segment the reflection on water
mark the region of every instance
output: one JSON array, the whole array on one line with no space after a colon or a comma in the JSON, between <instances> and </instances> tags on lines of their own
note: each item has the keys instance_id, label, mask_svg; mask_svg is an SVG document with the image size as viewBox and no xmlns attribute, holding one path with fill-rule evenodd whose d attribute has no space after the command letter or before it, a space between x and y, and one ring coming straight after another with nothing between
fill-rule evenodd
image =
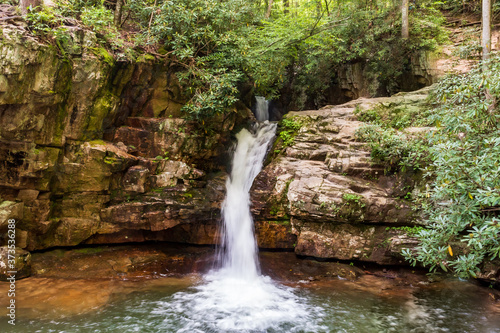
<instances>
[{"instance_id":1,"label":"reflection on water","mask_svg":"<svg viewBox=\"0 0 500 333\"><path fill-rule=\"evenodd\" d=\"M234 303L230 304L206 304L207 300L217 299L206 294L225 290L209 286L213 281L200 281L192 278L180 279L169 278L137 282L118 281L54 280L33 278L19 281L18 301L22 306L18 309L16 327L7 324L2 297L2 316L0 320L0 332L270 332L364 332L368 333L393 332L468 332L489 333L500 332L500 313L496 312L486 290L466 282L454 281L398 291L381 293L375 289L371 290L351 282L339 280L305 288L292 288L275 285L273 292L279 293L283 303L280 308L289 307L287 312L273 312L273 303L266 303L265 297L254 304L245 304L245 295L252 293L252 287L230 286L230 281L225 281ZM4 287L3 283L0 287L2 294Z\"/></svg>"}]
</instances>

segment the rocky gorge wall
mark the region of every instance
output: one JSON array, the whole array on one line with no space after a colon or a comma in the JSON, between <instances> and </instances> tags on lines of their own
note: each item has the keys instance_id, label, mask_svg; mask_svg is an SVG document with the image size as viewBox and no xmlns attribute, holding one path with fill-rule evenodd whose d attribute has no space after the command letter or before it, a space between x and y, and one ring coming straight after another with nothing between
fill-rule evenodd
<instances>
[{"instance_id":1,"label":"rocky gorge wall","mask_svg":"<svg viewBox=\"0 0 500 333\"><path fill-rule=\"evenodd\" d=\"M68 42L58 47L40 41L27 32L23 20L2 22L0 50L0 230L2 235L6 235L8 219L16 219L16 246L31 250L86 244L132 242L159 240L212 244L216 222L219 217L219 204L224 195L225 157L230 141L230 133L237 122L242 122L250 116L250 111L239 104L229 116L214 120L215 133L206 134L196 131L181 118L180 109L185 102L176 74L177 69L171 62L144 55L135 62L117 60L98 44L94 33L75 27L68 27Z\"/></svg>"},{"instance_id":2,"label":"rocky gorge wall","mask_svg":"<svg viewBox=\"0 0 500 333\"><path fill-rule=\"evenodd\" d=\"M402 248L412 249L418 245L417 233L424 225L422 211L410 200L425 194L426 186L421 173L413 170L387 170L387 165L375 163L371 156L371 149L367 143L360 141L355 132L366 124L357 120L357 111L372 111L380 108L394 115L417 114L429 108L428 95L432 88L428 87L417 91L397 94L391 97L361 98L341 105L327 106L319 110L292 112L286 114L282 122L282 131L272 151L267 165L255 180L252 190L252 211L258 225L277 225L287 230L295 239L287 245L299 256L328 260L358 261L375 263L383 265L410 265L401 255ZM500 262L485 260L479 279L494 284L500 282ZM402 135L411 136L433 129L413 127L402 131ZM463 243L457 240L451 244L458 254L465 253Z\"/></svg>"},{"instance_id":3,"label":"rocky gorge wall","mask_svg":"<svg viewBox=\"0 0 500 333\"><path fill-rule=\"evenodd\" d=\"M40 41L29 34L22 21L3 21L1 27L0 54L0 235L6 235L9 219L16 219L16 246L30 251L85 245L164 241L188 244L212 245L218 242L218 226L221 203L225 194L226 171L232 130L252 118L250 110L240 103L227 117L212 120L215 131L208 133L197 131L182 119L180 110L185 101L176 74L179 69L171 62L144 55L135 62L120 60L98 45L94 33L70 26L67 43L58 47ZM337 260L357 260L387 265L405 264L400 254L401 248L417 245L407 230L421 224L419 214L404 196L415 189L412 174L385 174L383 166L372 163L366 143L355 141L354 132L362 125L353 114L356 108L367 109L382 105L398 108L426 108L427 89L386 98L358 99L345 104L313 111L291 112L284 117L301 125L290 144L274 147L264 169L256 179L251 193L257 241L260 248L294 251L301 256ZM349 91L362 76L347 72L344 84ZM498 266L493 265L484 272L485 279L495 279ZM422 78L433 81L427 65L422 65ZM0 242L0 247L8 242L5 236Z\"/></svg>"},{"instance_id":4,"label":"rocky gorge wall","mask_svg":"<svg viewBox=\"0 0 500 333\"><path fill-rule=\"evenodd\" d=\"M365 143L356 141L355 131L365 123L356 120L355 109L370 109L382 104L398 109L425 107L428 89L412 93L403 93L387 98L360 99L338 106L332 106L313 111L291 112L285 116L285 121L294 122L299 128L296 133L291 133L293 140L287 145L281 142L275 147L274 156L253 183L253 212L257 220L284 225L297 238L293 245L296 254L318 258L344 260L359 260L384 264L403 264L400 248L413 246L417 241L400 227L413 227L421 224L418 212L404 196L414 190L414 175L408 173L386 174L383 165L374 164L370 156L370 151Z\"/></svg>"}]
</instances>

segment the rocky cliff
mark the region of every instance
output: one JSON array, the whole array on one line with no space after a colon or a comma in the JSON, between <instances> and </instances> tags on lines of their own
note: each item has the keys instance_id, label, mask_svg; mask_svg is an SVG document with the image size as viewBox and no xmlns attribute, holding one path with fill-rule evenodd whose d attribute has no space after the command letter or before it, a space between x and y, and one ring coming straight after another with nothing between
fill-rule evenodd
<instances>
[{"instance_id":1,"label":"rocky cliff","mask_svg":"<svg viewBox=\"0 0 500 333\"><path fill-rule=\"evenodd\" d=\"M355 132L363 123L356 120L354 109L370 109L382 104L394 108L421 108L426 107L427 89L413 93L401 94L388 98L359 99L342 105L324 108L320 110L288 113L283 121L295 130L288 131L278 139L274 152L274 157L257 178L253 187L253 212L258 220L286 225L291 233L297 237L293 245L296 255L330 259L371 261L383 264L401 264L402 260L399 253L402 246L412 246L416 241L403 230L419 225L419 214L404 197L413 190L415 175L407 173L386 174L383 166L372 163L369 149L365 143L356 141Z\"/></svg>"},{"instance_id":2,"label":"rocky cliff","mask_svg":"<svg viewBox=\"0 0 500 333\"><path fill-rule=\"evenodd\" d=\"M144 54L135 62L117 60L98 44L94 33L75 27L67 27L67 44L55 46L39 40L28 33L22 20L2 21L0 44L0 192L1 199L0 230L5 236L8 218L16 219L16 245L29 250L84 244L129 242L149 240L163 240L198 243L214 243L215 226L219 216L219 204L224 195L225 155L230 143L230 133L236 123L249 118L251 112L241 104L227 117L213 120L214 131L207 134L182 120L180 109L185 101L176 74L178 68L171 62Z\"/></svg>"},{"instance_id":3,"label":"rocky cliff","mask_svg":"<svg viewBox=\"0 0 500 333\"><path fill-rule=\"evenodd\" d=\"M245 105L237 105L229 116L213 120L214 131L207 133L184 121L180 110L185 100L175 72L179 71L174 62L144 54L134 62L118 60L97 44L94 33L69 26L65 45L56 46L42 42L28 33L22 21L2 21L0 45L0 235L6 235L9 219L16 219L16 245L29 251L77 245L164 241L191 244L214 244L218 242L217 224L220 218L220 206L225 194L226 170L232 130L252 117ZM373 164L367 144L356 141L354 133L362 125L353 114L356 109L369 109L381 105L393 108L426 108L427 90L385 98L359 99L345 104L313 111L291 112L283 119L294 128L279 137L261 174L256 179L251 192L257 239L260 248L293 250L300 256L339 260L356 260L387 264L404 264L399 250L416 245L411 230L420 224L418 212L404 197L414 189L416 175L409 173L386 174L383 166ZM499 274L494 264L484 276L493 279ZM422 69L422 76L428 84L433 80L427 69ZM352 85L347 72L344 87ZM8 243L5 236L0 242L0 246Z\"/></svg>"}]
</instances>

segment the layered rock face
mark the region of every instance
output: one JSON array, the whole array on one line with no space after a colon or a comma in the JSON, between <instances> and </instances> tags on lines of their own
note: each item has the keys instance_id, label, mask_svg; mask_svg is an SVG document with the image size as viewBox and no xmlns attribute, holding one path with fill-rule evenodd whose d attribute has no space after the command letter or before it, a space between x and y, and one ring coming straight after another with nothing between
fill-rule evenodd
<instances>
[{"instance_id":1,"label":"layered rock face","mask_svg":"<svg viewBox=\"0 0 500 333\"><path fill-rule=\"evenodd\" d=\"M419 224L418 214L404 197L413 185L410 174L398 174L386 175L382 166L376 165L371 161L370 152L365 143L355 141L355 132L363 123L357 121L353 113L356 108L370 109L379 105L385 105L395 109L423 107L427 96L427 89L413 93L401 94L388 98L359 99L339 106L324 108L316 111L292 112L286 115L285 121L292 122L300 127L292 140L286 140L292 143L285 147L279 144L275 147L274 157L257 178L253 187L253 212L258 220L286 225L297 238L295 245L295 254L320 258L347 260L358 260L388 264L402 264L400 253L402 247L412 246L417 242L404 232L402 226L413 227Z\"/></svg>"},{"instance_id":2,"label":"layered rock face","mask_svg":"<svg viewBox=\"0 0 500 333\"><path fill-rule=\"evenodd\" d=\"M225 158L233 126L249 117L251 111L239 105L230 116L214 120L214 134L208 135L195 130L179 116L184 100L174 66L166 60L158 61L150 56L143 56L135 63L116 61L105 49L98 47L94 33L69 26L66 42L58 47L42 43L27 33L23 21L2 21L0 54L0 207L0 233L5 234L8 219L16 219L16 246L30 250L84 244L128 242L150 240L164 240L205 244L214 244L220 204L224 196Z\"/></svg>"},{"instance_id":3,"label":"layered rock face","mask_svg":"<svg viewBox=\"0 0 500 333\"><path fill-rule=\"evenodd\" d=\"M168 62L157 62L145 55L136 63L117 61L97 45L93 33L75 28L68 29L68 42L61 49L41 43L24 31L23 22L14 25L5 23L2 30L0 93L0 194L2 198L0 228L6 229L6 219L16 219L16 245L29 251L61 246L137 242L152 240L197 244L213 244L218 242L218 223L220 219L220 205L224 197L230 133L236 123L249 117L248 110L242 106L225 119L214 119L217 129L214 134L206 135L196 132L180 118L180 109L184 100L175 74L176 68ZM386 176L382 167L373 165L364 143L354 142L353 133L362 124L353 119L354 107L369 107L382 103L391 103L408 107L421 103L426 97L423 93L383 99L358 100L338 107L288 114L286 119L293 119L303 124L293 144L280 152L256 179L252 194L258 244L262 248L294 249L299 255L348 260L355 259L387 263L399 263L399 248L413 241L396 230L385 230L393 226L417 224L413 211L401 196L404 179L397 175Z\"/></svg>"},{"instance_id":4,"label":"layered rock face","mask_svg":"<svg viewBox=\"0 0 500 333\"><path fill-rule=\"evenodd\" d=\"M143 56L135 63L115 60L105 49L99 47L93 33L70 26L65 44L57 48L40 42L27 33L22 22L1 21L0 72L0 235L7 235L8 220L15 220L16 247L31 251L66 246L154 241L166 241L189 244L216 244L219 240L218 226L221 203L224 198L230 134L236 125L252 117L248 109L239 104L227 118L213 119L211 135L196 130L182 119L180 109L185 101L176 74L177 68L170 63ZM360 99L337 106L314 111L292 112L284 117L300 127L285 144L278 142L251 191L257 241L260 248L294 250L297 255L339 260L357 260L387 264L403 264L400 249L417 245L408 228L419 226L419 214L403 197L414 188L415 174L385 174L383 166L373 164L366 144L355 140L354 133L363 124L354 117L355 108L368 109L381 105L395 108L425 108L426 90L384 98ZM484 279L498 280L498 265L493 264L484 271ZM19 250L19 267L29 266L29 254ZM0 239L0 246L8 244L5 237Z\"/></svg>"}]
</instances>

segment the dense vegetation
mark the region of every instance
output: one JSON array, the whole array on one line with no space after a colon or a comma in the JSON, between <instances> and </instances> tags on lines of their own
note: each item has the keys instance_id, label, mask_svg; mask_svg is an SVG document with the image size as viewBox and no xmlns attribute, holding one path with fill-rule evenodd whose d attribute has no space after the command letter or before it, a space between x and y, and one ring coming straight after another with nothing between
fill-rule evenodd
<instances>
[{"instance_id":1,"label":"dense vegetation","mask_svg":"<svg viewBox=\"0 0 500 333\"><path fill-rule=\"evenodd\" d=\"M476 68L470 74L460 76L452 75L443 80L438 86L435 93L436 102L440 104L428 118L437 128L427 137L431 162L426 174L433 179L431 187L425 193L424 207L428 217L428 229L420 232L419 237L422 242L416 253L405 252L406 256L415 263L418 261L431 268L440 267L445 271L450 269L462 276L476 276L480 264L485 260L492 260L500 256L500 219L498 215L500 208L500 118L497 102L500 95L500 59L496 58ZM457 247L454 254L454 243Z\"/></svg>"},{"instance_id":2,"label":"dense vegetation","mask_svg":"<svg viewBox=\"0 0 500 333\"><path fill-rule=\"evenodd\" d=\"M430 98L428 111L423 113L395 114L387 115L382 109L359 111L358 117L371 123L356 132L360 140L369 142L374 160L385 165L388 172L403 171L419 171L424 173L426 186L419 191L414 201L423 207L426 226L417 233L421 243L415 250L407 249L403 251L406 258L414 264L420 263L434 271L438 268L455 273L463 277L476 277L480 266L484 261L499 258L500 254L500 140L500 118L498 106L500 95L500 59L496 57L487 62L479 65L466 75L449 75L438 84ZM407 126L434 126L425 134L411 134L404 131Z\"/></svg>"},{"instance_id":3,"label":"dense vegetation","mask_svg":"<svg viewBox=\"0 0 500 333\"><path fill-rule=\"evenodd\" d=\"M276 98L281 94L288 96L286 108L300 109L306 106L324 106L326 90L335 82L339 67L347 63L363 63L372 86L372 94L390 94L398 91L402 75L408 66L410 57L421 50L432 49L445 40L446 36L441 26L443 20L436 1L422 0L410 10L410 40L401 39L401 14L399 1L385 0L325 0L266 1L248 0L178 0L174 1L156 0L125 1L121 0L65 0L56 2L56 7L30 11L27 16L30 31L60 46L68 36L64 32L68 19L77 21L95 32L102 43L112 50L116 58L132 61L145 52L178 64L184 71L179 74L189 101L184 109L188 118L201 121L224 112L239 98L242 91L263 95L269 98ZM120 15L116 15L116 3L122 3Z\"/></svg>"}]
</instances>

